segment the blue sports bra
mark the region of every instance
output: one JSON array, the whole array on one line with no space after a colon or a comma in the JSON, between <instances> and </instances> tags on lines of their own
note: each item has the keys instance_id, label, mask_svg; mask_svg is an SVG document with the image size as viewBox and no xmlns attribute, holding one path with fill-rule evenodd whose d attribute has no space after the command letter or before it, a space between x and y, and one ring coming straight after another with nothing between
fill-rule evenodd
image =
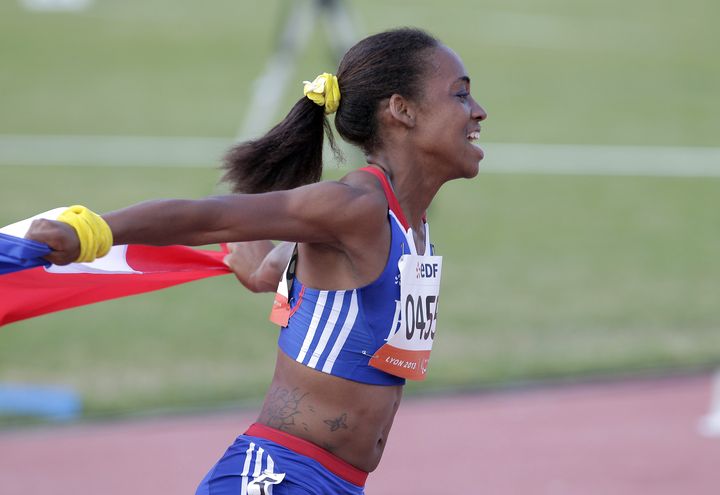
<instances>
[{"instance_id":1,"label":"blue sports bra","mask_svg":"<svg viewBox=\"0 0 720 495\"><path fill-rule=\"evenodd\" d=\"M375 281L361 288L346 290L319 290L305 286L300 280L294 278L289 293L290 314L287 326L281 328L278 345L287 355L306 366L328 374L364 383L379 385L402 385L406 380L368 365L371 357L399 328L400 291L398 262L402 254L415 253L415 245L407 223L387 178L382 172L374 168L368 167L360 169L376 176L382 184L389 204L388 215L391 231L390 253L384 270ZM425 222L426 244L430 245L428 226Z\"/></svg>"}]
</instances>

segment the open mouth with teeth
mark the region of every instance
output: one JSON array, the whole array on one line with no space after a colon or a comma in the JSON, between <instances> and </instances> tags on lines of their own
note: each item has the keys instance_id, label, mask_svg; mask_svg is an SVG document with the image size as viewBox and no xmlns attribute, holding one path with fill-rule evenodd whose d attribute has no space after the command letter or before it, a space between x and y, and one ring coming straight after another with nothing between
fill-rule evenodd
<instances>
[{"instance_id":1,"label":"open mouth with teeth","mask_svg":"<svg viewBox=\"0 0 720 495\"><path fill-rule=\"evenodd\" d=\"M466 138L468 142L475 150L479 155L477 160L482 160L484 157L484 153L481 147L477 143L480 137L480 128L467 134Z\"/></svg>"}]
</instances>

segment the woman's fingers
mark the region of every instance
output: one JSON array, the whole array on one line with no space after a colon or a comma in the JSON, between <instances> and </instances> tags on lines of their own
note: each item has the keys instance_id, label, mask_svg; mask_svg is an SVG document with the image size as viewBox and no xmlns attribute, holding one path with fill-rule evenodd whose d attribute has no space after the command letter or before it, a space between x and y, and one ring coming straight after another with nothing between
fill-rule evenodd
<instances>
[{"instance_id":1,"label":"woman's fingers","mask_svg":"<svg viewBox=\"0 0 720 495\"><path fill-rule=\"evenodd\" d=\"M80 256L80 243L77 234L73 228L66 223L44 219L33 220L25 238L47 244L52 249L52 253L43 258L54 264L61 265L65 265L73 262Z\"/></svg>"}]
</instances>

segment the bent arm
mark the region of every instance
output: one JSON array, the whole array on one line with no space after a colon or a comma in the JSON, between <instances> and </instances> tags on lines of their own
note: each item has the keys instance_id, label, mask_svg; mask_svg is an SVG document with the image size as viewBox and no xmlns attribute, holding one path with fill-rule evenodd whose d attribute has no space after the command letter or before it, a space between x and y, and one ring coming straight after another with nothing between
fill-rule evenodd
<instances>
[{"instance_id":1,"label":"bent arm","mask_svg":"<svg viewBox=\"0 0 720 495\"><path fill-rule=\"evenodd\" d=\"M232 243L228 245L230 252L223 260L231 268L238 279L246 288L253 292L274 292L277 288L279 282L293 252L295 243L284 242L275 245L270 241L253 241L240 243Z\"/></svg>"}]
</instances>

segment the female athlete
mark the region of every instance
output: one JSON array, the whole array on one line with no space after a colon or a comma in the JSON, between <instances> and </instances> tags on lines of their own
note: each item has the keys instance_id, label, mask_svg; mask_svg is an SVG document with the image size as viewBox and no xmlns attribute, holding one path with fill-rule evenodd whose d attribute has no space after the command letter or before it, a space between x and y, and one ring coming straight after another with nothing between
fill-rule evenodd
<instances>
[{"instance_id":1,"label":"female athlete","mask_svg":"<svg viewBox=\"0 0 720 495\"><path fill-rule=\"evenodd\" d=\"M225 177L237 194L194 200L159 200L145 202L95 218L103 225L88 229L77 223L37 220L26 237L48 244L54 250L46 259L59 265L77 261L94 237L110 234L114 244L193 245L233 242L227 261L244 285L254 291L277 291L271 318L281 326L275 373L257 421L239 437L202 481L196 494L361 494L367 476L380 461L407 378L423 378L435 330L441 258L434 254L424 213L441 186L452 179L475 177L484 152L474 144L486 114L470 94L470 80L458 55L431 36L417 29L400 29L369 36L350 49L340 63L337 76L325 74L304 85L306 96L298 101L284 120L261 138L236 145L225 158ZM324 133L334 143L326 115L336 112L334 124L341 137L363 150L369 166L349 173L338 181L320 181Z\"/></svg>"}]
</instances>

